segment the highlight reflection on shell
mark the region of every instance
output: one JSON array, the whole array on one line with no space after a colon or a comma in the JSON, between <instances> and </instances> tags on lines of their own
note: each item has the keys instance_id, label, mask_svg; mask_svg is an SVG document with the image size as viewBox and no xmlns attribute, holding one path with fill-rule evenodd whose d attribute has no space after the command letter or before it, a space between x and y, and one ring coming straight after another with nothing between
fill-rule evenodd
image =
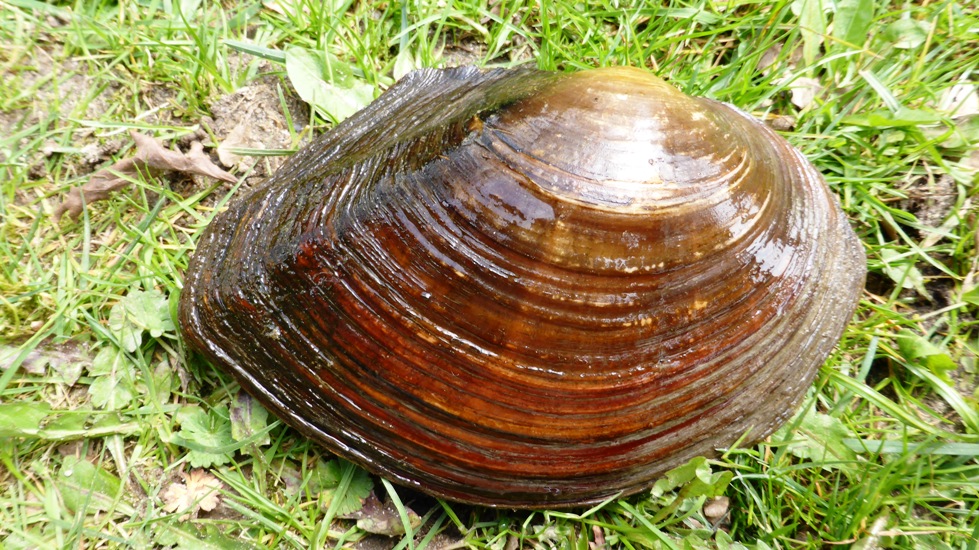
<instances>
[{"instance_id":1,"label":"highlight reflection on shell","mask_svg":"<svg viewBox=\"0 0 979 550\"><path fill-rule=\"evenodd\" d=\"M202 238L187 274L179 316L186 339L286 422L333 450L388 478L449 499L492 505L538 507L582 504L646 488L665 470L734 442L750 429L750 440L762 439L788 417L836 342L853 311L865 271L862 249L820 176L806 160L775 133L729 105L686 96L640 69L603 69L567 75L526 70L480 72L464 68L413 72L364 110L297 154L264 185L217 217Z\"/></svg>"}]
</instances>

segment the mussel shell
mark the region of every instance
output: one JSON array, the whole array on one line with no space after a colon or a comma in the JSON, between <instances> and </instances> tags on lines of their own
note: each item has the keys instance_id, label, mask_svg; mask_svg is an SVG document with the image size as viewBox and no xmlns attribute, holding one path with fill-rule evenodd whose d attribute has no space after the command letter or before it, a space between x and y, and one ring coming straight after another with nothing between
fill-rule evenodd
<instances>
[{"instance_id":1,"label":"mussel shell","mask_svg":"<svg viewBox=\"0 0 979 550\"><path fill-rule=\"evenodd\" d=\"M298 153L265 184L215 218L203 236L186 275L179 318L186 339L286 422L338 453L387 478L451 500L515 507L552 507L589 503L649 487L663 471L740 440L755 441L769 434L790 415L851 317L865 274L863 250L818 172L778 135L730 105L685 95L640 69L608 69L571 73L462 69L414 71L365 109Z\"/></svg>"}]
</instances>

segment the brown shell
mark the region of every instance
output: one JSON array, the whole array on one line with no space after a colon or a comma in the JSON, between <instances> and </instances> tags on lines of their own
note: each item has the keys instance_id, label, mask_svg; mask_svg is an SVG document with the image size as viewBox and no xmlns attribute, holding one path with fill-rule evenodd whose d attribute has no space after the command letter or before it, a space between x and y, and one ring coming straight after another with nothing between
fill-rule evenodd
<instances>
[{"instance_id":1,"label":"brown shell","mask_svg":"<svg viewBox=\"0 0 979 550\"><path fill-rule=\"evenodd\" d=\"M568 74L464 68L413 72L359 113L297 154L263 186L216 217L197 246L180 303L180 322L188 343L226 370L275 414L325 447L395 481L452 500L513 507L552 507L589 503L647 488L662 472L741 438L755 441L769 434L792 413L851 316L866 273L862 248L816 169L774 132L727 104L686 96L642 70L618 68Z\"/></svg>"}]
</instances>

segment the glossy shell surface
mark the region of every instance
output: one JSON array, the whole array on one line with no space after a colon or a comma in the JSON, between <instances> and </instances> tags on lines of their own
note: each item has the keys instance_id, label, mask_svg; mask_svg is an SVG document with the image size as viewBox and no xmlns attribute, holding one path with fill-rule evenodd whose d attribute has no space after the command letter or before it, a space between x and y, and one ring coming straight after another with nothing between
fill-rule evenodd
<instances>
[{"instance_id":1,"label":"glossy shell surface","mask_svg":"<svg viewBox=\"0 0 979 550\"><path fill-rule=\"evenodd\" d=\"M619 68L562 74L525 70L491 71L464 68L413 72L362 111L295 155L266 183L216 217L201 239L185 280L179 315L185 339L286 422L333 451L387 478L448 499L490 505L534 508L579 505L641 490L670 468L732 444L747 433L748 443L766 436L791 415L851 317L865 274L863 250L824 181L804 157L770 129L727 104L686 96L643 70Z\"/></svg>"}]
</instances>

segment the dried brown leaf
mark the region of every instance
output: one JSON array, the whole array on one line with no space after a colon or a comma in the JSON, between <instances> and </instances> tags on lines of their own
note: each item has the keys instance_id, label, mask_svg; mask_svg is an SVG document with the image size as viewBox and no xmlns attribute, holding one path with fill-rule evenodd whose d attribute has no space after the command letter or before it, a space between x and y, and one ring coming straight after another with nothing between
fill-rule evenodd
<instances>
[{"instance_id":1,"label":"dried brown leaf","mask_svg":"<svg viewBox=\"0 0 979 550\"><path fill-rule=\"evenodd\" d=\"M942 94L937 109L954 117L964 117L979 114L979 86L964 82L956 84L951 87L944 90Z\"/></svg>"},{"instance_id":2,"label":"dried brown leaf","mask_svg":"<svg viewBox=\"0 0 979 550\"><path fill-rule=\"evenodd\" d=\"M707 501L703 508L703 513L706 519L714 525L719 524L725 517L729 513L730 501L729 497L723 496L717 496Z\"/></svg>"},{"instance_id":3,"label":"dried brown leaf","mask_svg":"<svg viewBox=\"0 0 979 550\"><path fill-rule=\"evenodd\" d=\"M817 80L807 77L803 77L797 79L790 84L791 98L791 102L797 107L802 110L806 109L813 103L815 98L823 93L823 88Z\"/></svg>"},{"instance_id":4,"label":"dried brown leaf","mask_svg":"<svg viewBox=\"0 0 979 550\"><path fill-rule=\"evenodd\" d=\"M338 516L344 519L357 519L357 527L370 533L388 536L399 536L405 534L405 528L397 508L390 502L381 502L372 491L363 502L362 508L353 512ZM421 518L411 508L406 508L409 523L413 530L421 526Z\"/></svg>"},{"instance_id":5,"label":"dried brown leaf","mask_svg":"<svg viewBox=\"0 0 979 550\"><path fill-rule=\"evenodd\" d=\"M264 148L263 144L252 136L250 126L243 123L235 126L233 129L217 148L217 152L219 160L223 165L230 168L237 167L240 169L248 169L254 162L253 157L238 155L231 150L244 148L259 149Z\"/></svg>"},{"instance_id":6,"label":"dried brown leaf","mask_svg":"<svg viewBox=\"0 0 979 550\"><path fill-rule=\"evenodd\" d=\"M979 171L979 147L970 153L968 157L962 159L960 163L963 169L967 170L970 173L974 174ZM979 236L979 232L976 232L977 236Z\"/></svg>"},{"instance_id":7,"label":"dried brown leaf","mask_svg":"<svg viewBox=\"0 0 979 550\"><path fill-rule=\"evenodd\" d=\"M71 189L66 199L54 210L54 216L57 221L66 213L74 220L81 214L84 204L107 199L111 193L128 185L130 179L142 174L157 175L162 172L171 171L201 175L232 183L236 181L235 177L214 164L210 160L203 152L203 144L194 141L189 152L185 154L169 150L159 140L134 132L130 132L136 144L135 154L93 174L87 183L82 186Z\"/></svg>"},{"instance_id":8,"label":"dried brown leaf","mask_svg":"<svg viewBox=\"0 0 979 550\"><path fill-rule=\"evenodd\" d=\"M768 126L777 131L789 131L793 130L796 124L796 118L788 115L764 114L758 116Z\"/></svg>"},{"instance_id":9,"label":"dried brown leaf","mask_svg":"<svg viewBox=\"0 0 979 550\"><path fill-rule=\"evenodd\" d=\"M796 67L802 58L802 46L790 46L791 49L785 59L785 66L780 65L776 66L776 63L783 54L783 49L787 46L783 43L776 43L765 51L762 54L756 66L757 70L763 75L767 75L774 70L785 71L794 71Z\"/></svg>"},{"instance_id":10,"label":"dried brown leaf","mask_svg":"<svg viewBox=\"0 0 979 550\"><path fill-rule=\"evenodd\" d=\"M182 511L181 520L186 520L197 515L200 510L211 511L220 503L220 496L219 492L222 487L221 482L215 477L201 469L196 469L189 472L180 472L185 483L172 483L161 496L165 504L164 510L170 513Z\"/></svg>"},{"instance_id":11,"label":"dried brown leaf","mask_svg":"<svg viewBox=\"0 0 979 550\"><path fill-rule=\"evenodd\" d=\"M91 352L85 344L74 341L69 341L57 344L47 341L40 344L30 351L19 367L26 372L35 375L43 375L49 372L49 369L65 383L70 386L75 384L80 376L83 367L91 364ZM0 371L6 370L20 352L17 347L4 344L0 344Z\"/></svg>"},{"instance_id":12,"label":"dried brown leaf","mask_svg":"<svg viewBox=\"0 0 979 550\"><path fill-rule=\"evenodd\" d=\"M607 548L608 546L605 538L603 529L597 525L593 525L592 530L594 538L594 541L588 543L590 550L598 550Z\"/></svg>"}]
</instances>

